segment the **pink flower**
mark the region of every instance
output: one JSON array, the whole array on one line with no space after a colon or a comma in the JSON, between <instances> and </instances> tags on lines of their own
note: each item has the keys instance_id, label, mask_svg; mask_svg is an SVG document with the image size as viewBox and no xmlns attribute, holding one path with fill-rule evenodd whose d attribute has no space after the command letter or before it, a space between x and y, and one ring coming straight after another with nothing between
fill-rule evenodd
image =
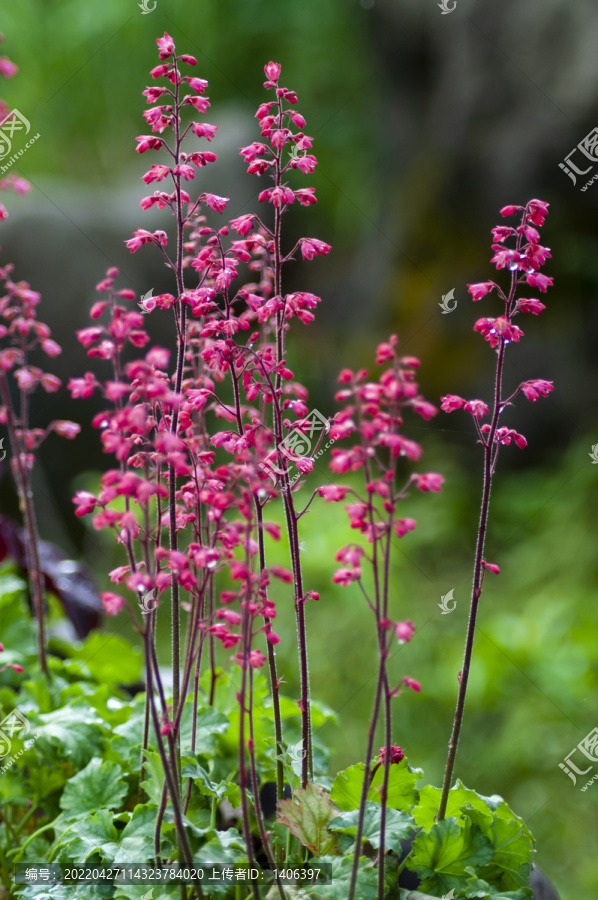
<instances>
[{"instance_id":1,"label":"pink flower","mask_svg":"<svg viewBox=\"0 0 598 900\"><path fill-rule=\"evenodd\" d=\"M489 570L495 574L500 574L500 569L497 564L489 563L483 560L481 562L482 567Z\"/></svg>"},{"instance_id":2,"label":"pink flower","mask_svg":"<svg viewBox=\"0 0 598 900\"><path fill-rule=\"evenodd\" d=\"M524 436L518 433L513 428L512 430L504 426L497 429L495 433L495 440L499 443L506 445L510 444L512 440L522 449L527 446L527 441ZM484 425L481 429L482 433L488 433L491 429L491 425Z\"/></svg>"},{"instance_id":3,"label":"pink flower","mask_svg":"<svg viewBox=\"0 0 598 900\"><path fill-rule=\"evenodd\" d=\"M378 345L376 355L376 364L381 365L385 362L391 361L396 357L395 348L398 342L398 339L396 335L392 335L389 340L389 342L385 342Z\"/></svg>"},{"instance_id":4,"label":"pink flower","mask_svg":"<svg viewBox=\"0 0 598 900\"><path fill-rule=\"evenodd\" d=\"M68 384L68 388L71 393L72 399L81 398L87 399L92 396L95 388L99 387L99 384L92 373L87 372L83 378L71 378Z\"/></svg>"},{"instance_id":5,"label":"pink flower","mask_svg":"<svg viewBox=\"0 0 598 900\"><path fill-rule=\"evenodd\" d=\"M6 57L0 57L0 74L6 78L10 78L14 76L18 70L18 66Z\"/></svg>"},{"instance_id":6,"label":"pink flower","mask_svg":"<svg viewBox=\"0 0 598 900\"><path fill-rule=\"evenodd\" d=\"M448 394L441 398L441 409L447 413L452 412L465 406L466 402L464 399L456 395Z\"/></svg>"},{"instance_id":7,"label":"pink flower","mask_svg":"<svg viewBox=\"0 0 598 900\"><path fill-rule=\"evenodd\" d=\"M246 214L230 220L230 225L239 235L246 236L252 230L254 215L250 214Z\"/></svg>"},{"instance_id":8,"label":"pink flower","mask_svg":"<svg viewBox=\"0 0 598 900\"><path fill-rule=\"evenodd\" d=\"M524 313L531 313L537 315L541 313L546 307L542 302L536 299L518 299L515 310Z\"/></svg>"},{"instance_id":9,"label":"pink flower","mask_svg":"<svg viewBox=\"0 0 598 900\"><path fill-rule=\"evenodd\" d=\"M526 280L528 285L539 288L542 292L546 292L547 288L553 285L553 279L537 272L528 274Z\"/></svg>"},{"instance_id":10,"label":"pink flower","mask_svg":"<svg viewBox=\"0 0 598 900\"><path fill-rule=\"evenodd\" d=\"M301 205L307 206L311 204L315 204L317 202L315 194L315 188L311 187L300 189L295 191L295 197Z\"/></svg>"},{"instance_id":11,"label":"pink flower","mask_svg":"<svg viewBox=\"0 0 598 900\"><path fill-rule=\"evenodd\" d=\"M336 502L344 500L350 489L346 486L332 485L324 485L317 489L318 494L326 500L326 502Z\"/></svg>"},{"instance_id":12,"label":"pink flower","mask_svg":"<svg viewBox=\"0 0 598 900\"><path fill-rule=\"evenodd\" d=\"M352 569L346 568L337 569L332 578L332 581L343 586L347 586L361 577L361 570L358 566Z\"/></svg>"},{"instance_id":13,"label":"pink flower","mask_svg":"<svg viewBox=\"0 0 598 900\"><path fill-rule=\"evenodd\" d=\"M554 385L552 381L548 381L540 379L535 379L525 382L520 385L520 390L523 392L527 399L533 402L537 400L541 396L546 397L550 391L554 390Z\"/></svg>"},{"instance_id":14,"label":"pink flower","mask_svg":"<svg viewBox=\"0 0 598 900\"><path fill-rule=\"evenodd\" d=\"M155 79L163 76L168 75L171 69L172 68L170 64L164 64L157 66L150 70L150 75Z\"/></svg>"},{"instance_id":15,"label":"pink flower","mask_svg":"<svg viewBox=\"0 0 598 900\"><path fill-rule=\"evenodd\" d=\"M291 584L293 583L293 576L291 572L287 569L281 566L275 565L271 565L268 570L272 576L277 578L281 580L286 583Z\"/></svg>"},{"instance_id":16,"label":"pink flower","mask_svg":"<svg viewBox=\"0 0 598 900\"><path fill-rule=\"evenodd\" d=\"M326 255L332 250L331 246L320 240L313 238L309 239L303 238L300 239L301 249L303 259L311 260L315 255Z\"/></svg>"},{"instance_id":17,"label":"pink flower","mask_svg":"<svg viewBox=\"0 0 598 900\"><path fill-rule=\"evenodd\" d=\"M528 204L527 208L529 220L535 225L542 226L548 214L548 209L549 203L535 199L532 199Z\"/></svg>"},{"instance_id":18,"label":"pink flower","mask_svg":"<svg viewBox=\"0 0 598 900\"><path fill-rule=\"evenodd\" d=\"M42 340L41 345L44 352L50 357L54 357L61 354L62 350L59 344L55 341L51 339Z\"/></svg>"},{"instance_id":19,"label":"pink flower","mask_svg":"<svg viewBox=\"0 0 598 900\"><path fill-rule=\"evenodd\" d=\"M495 250L495 254L490 261L495 263L497 270L508 267L512 272L518 268L524 268L525 259L520 253L514 250L500 247L500 245L492 245Z\"/></svg>"},{"instance_id":20,"label":"pink flower","mask_svg":"<svg viewBox=\"0 0 598 900\"><path fill-rule=\"evenodd\" d=\"M265 86L274 86L278 81L279 76L281 68L280 64L271 61L265 65L264 69L268 82ZM272 82L272 85L268 84Z\"/></svg>"},{"instance_id":21,"label":"pink flower","mask_svg":"<svg viewBox=\"0 0 598 900\"><path fill-rule=\"evenodd\" d=\"M142 153L150 149L155 149L157 150L161 148L163 144L163 139L157 137L144 135L135 137L138 142L138 145L136 149L137 152Z\"/></svg>"},{"instance_id":22,"label":"pink flower","mask_svg":"<svg viewBox=\"0 0 598 900\"><path fill-rule=\"evenodd\" d=\"M154 182L154 181L159 182L165 179L171 171L170 167L166 165L159 165L153 164L149 171L142 176L142 180L147 184Z\"/></svg>"},{"instance_id":23,"label":"pink flower","mask_svg":"<svg viewBox=\"0 0 598 900\"><path fill-rule=\"evenodd\" d=\"M203 197L209 208L220 213L224 211L228 202L230 198L222 197L212 194L205 193Z\"/></svg>"},{"instance_id":24,"label":"pink flower","mask_svg":"<svg viewBox=\"0 0 598 900\"><path fill-rule=\"evenodd\" d=\"M508 342L512 341L519 342L521 336L523 336L523 331L516 326L511 324L505 315L495 318L482 318L476 321L473 331L478 331L483 335L486 340L490 342L491 347L496 347L500 340Z\"/></svg>"},{"instance_id":25,"label":"pink flower","mask_svg":"<svg viewBox=\"0 0 598 900\"><path fill-rule=\"evenodd\" d=\"M399 538L401 538L410 531L414 530L416 526L416 521L411 518L403 518L405 519L400 519L394 522L394 528L395 532Z\"/></svg>"},{"instance_id":26,"label":"pink flower","mask_svg":"<svg viewBox=\"0 0 598 900\"><path fill-rule=\"evenodd\" d=\"M402 684L416 692L421 692L421 686L419 682L414 679L410 678L409 676L405 676L401 682Z\"/></svg>"},{"instance_id":27,"label":"pink flower","mask_svg":"<svg viewBox=\"0 0 598 900\"><path fill-rule=\"evenodd\" d=\"M56 376L49 373L45 373L41 375L40 383L43 389L48 393L55 392L60 388L62 383L60 379Z\"/></svg>"},{"instance_id":28,"label":"pink flower","mask_svg":"<svg viewBox=\"0 0 598 900\"><path fill-rule=\"evenodd\" d=\"M479 419L488 414L489 412L487 405L483 401L476 399L467 402L464 407L465 411L469 412L475 417Z\"/></svg>"},{"instance_id":29,"label":"pink flower","mask_svg":"<svg viewBox=\"0 0 598 900\"><path fill-rule=\"evenodd\" d=\"M468 291L471 293L473 301L479 301L496 287L495 282L485 282L481 283L468 284Z\"/></svg>"},{"instance_id":30,"label":"pink flower","mask_svg":"<svg viewBox=\"0 0 598 900\"><path fill-rule=\"evenodd\" d=\"M159 51L159 57L162 61L173 55L175 49L175 45L172 37L165 32L163 38L157 38L156 41Z\"/></svg>"},{"instance_id":31,"label":"pink flower","mask_svg":"<svg viewBox=\"0 0 598 900\"><path fill-rule=\"evenodd\" d=\"M143 244L151 242L160 245L165 246L167 243L167 234L163 231L157 231L152 233L144 229L136 229L132 238L125 242L125 246L127 246L132 253L139 249Z\"/></svg>"},{"instance_id":32,"label":"pink flower","mask_svg":"<svg viewBox=\"0 0 598 900\"><path fill-rule=\"evenodd\" d=\"M429 491L440 492L441 486L444 482L443 476L437 473L427 473L420 475L414 473L412 477L416 483L416 487L420 490L425 491Z\"/></svg>"},{"instance_id":33,"label":"pink flower","mask_svg":"<svg viewBox=\"0 0 598 900\"><path fill-rule=\"evenodd\" d=\"M390 764L396 764L400 763L403 759L405 755L403 751L400 746L394 744L390 746ZM381 747L379 751L380 761L384 763L386 756L386 747Z\"/></svg>"},{"instance_id":34,"label":"pink flower","mask_svg":"<svg viewBox=\"0 0 598 900\"><path fill-rule=\"evenodd\" d=\"M338 550L335 556L336 562L341 562L354 567L359 567L361 557L365 555L365 551L358 545L352 544Z\"/></svg>"},{"instance_id":35,"label":"pink flower","mask_svg":"<svg viewBox=\"0 0 598 900\"><path fill-rule=\"evenodd\" d=\"M412 401L412 409L419 415L427 421L434 417L438 413L438 409L431 403L421 398L417 398Z\"/></svg>"},{"instance_id":36,"label":"pink flower","mask_svg":"<svg viewBox=\"0 0 598 900\"><path fill-rule=\"evenodd\" d=\"M504 207L500 211L500 213L503 217L507 217L513 215L517 212L523 208L520 206L513 205L509 205Z\"/></svg>"},{"instance_id":37,"label":"pink flower","mask_svg":"<svg viewBox=\"0 0 598 900\"><path fill-rule=\"evenodd\" d=\"M234 610L227 608L217 610L217 618L224 619L231 625L236 625L240 624L242 620L242 616Z\"/></svg>"},{"instance_id":38,"label":"pink flower","mask_svg":"<svg viewBox=\"0 0 598 900\"><path fill-rule=\"evenodd\" d=\"M193 180L195 177L195 171L193 166L185 164L180 164L172 168L173 175L182 177L186 180Z\"/></svg>"},{"instance_id":39,"label":"pink flower","mask_svg":"<svg viewBox=\"0 0 598 900\"><path fill-rule=\"evenodd\" d=\"M249 663L252 668L262 668L266 660L266 656L259 650L252 650L249 655Z\"/></svg>"},{"instance_id":40,"label":"pink flower","mask_svg":"<svg viewBox=\"0 0 598 900\"><path fill-rule=\"evenodd\" d=\"M119 614L124 603L124 599L120 595L110 592L102 592L100 595L106 615L113 616Z\"/></svg>"},{"instance_id":41,"label":"pink flower","mask_svg":"<svg viewBox=\"0 0 598 900\"><path fill-rule=\"evenodd\" d=\"M411 620L396 623L395 630L397 638L401 643L406 643L410 641L415 632L415 628Z\"/></svg>"},{"instance_id":42,"label":"pink flower","mask_svg":"<svg viewBox=\"0 0 598 900\"><path fill-rule=\"evenodd\" d=\"M74 422L66 420L55 420L50 426L55 432L57 434L68 439L74 439L81 430L80 425Z\"/></svg>"},{"instance_id":43,"label":"pink flower","mask_svg":"<svg viewBox=\"0 0 598 900\"><path fill-rule=\"evenodd\" d=\"M510 227L502 226L497 226L492 229L492 234L495 242L498 242L502 243L514 233L514 229Z\"/></svg>"},{"instance_id":44,"label":"pink flower","mask_svg":"<svg viewBox=\"0 0 598 900\"><path fill-rule=\"evenodd\" d=\"M196 136L206 138L209 142L214 138L216 130L218 130L218 126L211 125L206 123L194 123L193 130Z\"/></svg>"},{"instance_id":45,"label":"pink flower","mask_svg":"<svg viewBox=\"0 0 598 900\"><path fill-rule=\"evenodd\" d=\"M205 89L208 85L208 81L204 79L197 77L185 76L185 80L190 86L194 90L198 93L204 93Z\"/></svg>"}]
</instances>

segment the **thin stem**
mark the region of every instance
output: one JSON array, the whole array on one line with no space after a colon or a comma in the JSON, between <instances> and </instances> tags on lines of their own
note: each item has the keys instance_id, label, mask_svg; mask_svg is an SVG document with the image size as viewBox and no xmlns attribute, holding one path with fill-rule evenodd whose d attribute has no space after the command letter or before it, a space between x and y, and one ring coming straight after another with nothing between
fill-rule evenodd
<instances>
[{"instance_id":1,"label":"thin stem","mask_svg":"<svg viewBox=\"0 0 598 900\"><path fill-rule=\"evenodd\" d=\"M488 520L490 496L494 471L492 463L494 438L501 409L501 387L505 348L506 344L502 340L497 356L494 405L491 427L484 445L484 466L483 484L480 514L474 561L474 569L472 591L468 624L465 643L464 657L452 732L450 740L437 821L441 821L445 818L449 792L452 780L459 738L463 720L468 681L470 671L479 602L481 593L482 560Z\"/></svg>"},{"instance_id":2,"label":"thin stem","mask_svg":"<svg viewBox=\"0 0 598 900\"><path fill-rule=\"evenodd\" d=\"M38 657L41 670L48 680L51 680L47 659L45 627L45 583L39 560L39 540L30 484L31 477L27 467L27 458L28 452L24 441L21 449L11 395L5 371L2 369L0 376L0 392L6 412L10 440L15 463L13 467L21 511L23 515L27 537L26 544L27 569L33 606L37 622L37 639ZM22 416L21 429L24 437L26 430L26 422Z\"/></svg>"},{"instance_id":3,"label":"thin stem","mask_svg":"<svg viewBox=\"0 0 598 900\"><path fill-rule=\"evenodd\" d=\"M279 758L284 751L283 739L282 718L280 706L280 699L279 682L277 673L276 654L274 646L267 640L267 650L273 708L276 746L276 754ZM260 573L264 573L266 566L262 507L256 496L255 501L259 553ZM284 797L284 767L281 759L277 759L276 768L277 801L281 801ZM269 624L271 619L264 617L264 623ZM283 848L277 848L281 855ZM282 855L277 862L282 863Z\"/></svg>"}]
</instances>

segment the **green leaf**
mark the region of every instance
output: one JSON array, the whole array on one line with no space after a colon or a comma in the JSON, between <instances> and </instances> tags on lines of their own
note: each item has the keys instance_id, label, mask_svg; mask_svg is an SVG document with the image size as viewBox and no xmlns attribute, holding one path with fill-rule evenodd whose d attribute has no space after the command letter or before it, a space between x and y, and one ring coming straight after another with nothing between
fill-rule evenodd
<instances>
[{"instance_id":1,"label":"green leaf","mask_svg":"<svg viewBox=\"0 0 598 900\"><path fill-rule=\"evenodd\" d=\"M117 832L113 822L113 813L107 809L101 809L96 813L84 819L71 823L60 839L58 846L61 850L60 857L61 861L69 861L75 863L84 863L93 853L98 853L104 861L112 862L114 856L118 849L117 841Z\"/></svg>"},{"instance_id":2,"label":"green leaf","mask_svg":"<svg viewBox=\"0 0 598 900\"><path fill-rule=\"evenodd\" d=\"M490 818L478 809L464 809L464 814L470 818L490 841L494 849L494 856L490 864L484 867L479 874L491 883L496 883L498 887L510 890L528 886L533 850L533 841L524 830L523 822L514 818L509 819L496 816Z\"/></svg>"},{"instance_id":3,"label":"green leaf","mask_svg":"<svg viewBox=\"0 0 598 900\"><path fill-rule=\"evenodd\" d=\"M154 837L156 825L156 818L157 810L153 805L140 805L135 806L131 819L125 827L120 836L119 846L116 848L115 855L111 861L115 864L121 864L151 860L154 856Z\"/></svg>"},{"instance_id":4,"label":"green leaf","mask_svg":"<svg viewBox=\"0 0 598 900\"><path fill-rule=\"evenodd\" d=\"M237 829L231 828L224 832L219 831L215 836L202 846L200 850L194 853L194 861L203 865L211 865L215 863L221 863L227 865L247 865L247 857L245 844ZM223 883L219 885L215 882L209 888L209 897L224 895L230 896L230 886Z\"/></svg>"},{"instance_id":5,"label":"green leaf","mask_svg":"<svg viewBox=\"0 0 598 900\"><path fill-rule=\"evenodd\" d=\"M415 785L418 779L422 777L420 770L412 770L408 765L407 760L403 759L400 763L390 766L387 804L389 808L409 811L417 801L418 793ZM331 799L340 810L346 811L359 808L365 768L363 764L359 763L340 772L334 780L331 791ZM368 793L368 800L380 803L380 789L383 783L384 772L381 766L375 775Z\"/></svg>"},{"instance_id":6,"label":"green leaf","mask_svg":"<svg viewBox=\"0 0 598 900\"><path fill-rule=\"evenodd\" d=\"M226 733L231 725L229 719L222 713L211 707L199 708L197 713L195 751L198 755L211 756L217 756L218 750L217 735ZM193 698L191 695L186 702L183 713L181 727L181 748L188 756L191 751L193 704Z\"/></svg>"},{"instance_id":7,"label":"green leaf","mask_svg":"<svg viewBox=\"0 0 598 900\"><path fill-rule=\"evenodd\" d=\"M332 866L332 883L311 888L305 886L303 896L317 900L348 900L353 864L353 856L323 856L316 859L310 859L309 868L317 868L321 864L328 864ZM360 900L373 900L377 897L378 885L377 869L366 857L360 857L355 896Z\"/></svg>"},{"instance_id":8,"label":"green leaf","mask_svg":"<svg viewBox=\"0 0 598 900\"><path fill-rule=\"evenodd\" d=\"M162 798L164 779L164 772L161 758L158 752L145 751L144 756L145 763L144 768L147 778L141 783L151 801L156 806L160 806Z\"/></svg>"},{"instance_id":9,"label":"green leaf","mask_svg":"<svg viewBox=\"0 0 598 900\"><path fill-rule=\"evenodd\" d=\"M38 716L42 725L35 725L35 733L39 736L36 745L38 750L50 752L57 748L59 757L68 757L76 769L86 764L90 758L97 754L102 744L101 722L94 713L84 706L67 706L49 713Z\"/></svg>"},{"instance_id":10,"label":"green leaf","mask_svg":"<svg viewBox=\"0 0 598 900\"><path fill-rule=\"evenodd\" d=\"M429 832L420 832L413 842L408 868L415 871L422 881L420 888L423 893L429 891L439 895L460 887L468 865L477 869L492 859L493 849L490 842L470 820L466 820L461 827L453 816L433 825Z\"/></svg>"},{"instance_id":11,"label":"green leaf","mask_svg":"<svg viewBox=\"0 0 598 900\"><path fill-rule=\"evenodd\" d=\"M296 836L303 846L318 854L326 854L334 852L337 847L337 838L328 831L327 827L330 822L339 812L335 807L329 795L321 787L309 781L306 789L298 788L293 793L293 799L279 801L277 821L289 828L292 834Z\"/></svg>"},{"instance_id":12,"label":"green leaf","mask_svg":"<svg viewBox=\"0 0 598 900\"><path fill-rule=\"evenodd\" d=\"M33 658L35 653L35 643L34 630L31 626L31 617L25 598L26 583L20 578L10 573L1 573L0 578L0 607L2 623L2 641L5 647L3 655L3 662L22 663L24 659L28 657Z\"/></svg>"},{"instance_id":13,"label":"green leaf","mask_svg":"<svg viewBox=\"0 0 598 900\"><path fill-rule=\"evenodd\" d=\"M448 793L446 817L454 817L461 821L465 818L463 811L466 806L480 810L486 814L491 813L502 818L512 819L517 818L507 805L503 798L497 795L486 797L467 787L458 779ZM413 812L417 825L427 830L434 824L440 803L441 789L431 786L426 786L420 790L418 803ZM526 829L530 839L532 833Z\"/></svg>"},{"instance_id":14,"label":"green leaf","mask_svg":"<svg viewBox=\"0 0 598 900\"><path fill-rule=\"evenodd\" d=\"M123 772L120 765L94 757L87 766L68 781L60 800L60 807L66 815L77 816L103 808L115 809L119 807L127 792L127 786L123 779Z\"/></svg>"},{"instance_id":15,"label":"green leaf","mask_svg":"<svg viewBox=\"0 0 598 900\"><path fill-rule=\"evenodd\" d=\"M471 877L467 880L467 886L459 892L459 895L470 900L533 900L533 892L528 888L523 888L514 892L499 892L486 881L477 877L474 870L469 866L466 871L471 873Z\"/></svg>"},{"instance_id":16,"label":"green leaf","mask_svg":"<svg viewBox=\"0 0 598 900\"><path fill-rule=\"evenodd\" d=\"M113 888L109 885L75 884L56 884L46 888L35 885L26 886L23 893L19 895L20 900L105 900L112 897Z\"/></svg>"},{"instance_id":17,"label":"green leaf","mask_svg":"<svg viewBox=\"0 0 598 900\"><path fill-rule=\"evenodd\" d=\"M183 778L192 778L201 793L207 796L213 796L220 799L228 795L229 790L229 784L225 781L218 783L212 781L207 771L198 761L197 754L186 753L181 759L181 764L185 763L182 770L181 774Z\"/></svg>"},{"instance_id":18,"label":"green leaf","mask_svg":"<svg viewBox=\"0 0 598 900\"><path fill-rule=\"evenodd\" d=\"M123 638L114 634L107 634L93 631L73 655L73 658L84 662L92 678L100 684L132 684L139 681L142 669L142 655L140 651Z\"/></svg>"},{"instance_id":19,"label":"green leaf","mask_svg":"<svg viewBox=\"0 0 598 900\"><path fill-rule=\"evenodd\" d=\"M412 816L405 812L387 808L385 836L385 849L400 852L401 840L408 839L413 834L414 824ZM363 826L363 839L368 841L376 850L380 845L380 824L381 806L371 801L366 804ZM359 810L352 810L341 813L329 823L329 830L353 836L357 834L357 825L359 814Z\"/></svg>"}]
</instances>

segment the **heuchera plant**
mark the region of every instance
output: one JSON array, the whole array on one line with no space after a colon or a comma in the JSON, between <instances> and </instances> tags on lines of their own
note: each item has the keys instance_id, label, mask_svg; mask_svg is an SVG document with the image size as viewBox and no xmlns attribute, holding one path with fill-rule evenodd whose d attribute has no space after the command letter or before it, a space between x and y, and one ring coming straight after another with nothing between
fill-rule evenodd
<instances>
[{"instance_id":1,"label":"heuchera plant","mask_svg":"<svg viewBox=\"0 0 598 900\"><path fill-rule=\"evenodd\" d=\"M61 347L52 339L49 327L37 319L37 309L41 296L25 281L14 282L12 275L15 266L8 264L0 268L0 284L3 293L0 299L0 425L7 426L10 444L11 470L17 491L26 531L27 570L29 574L30 592L37 623L38 661L42 672L49 678L47 659L45 624L45 580L40 567L38 534L31 482L36 450L51 432L70 439L75 438L81 428L75 422L56 419L44 428L30 426L30 395L39 387L47 393L55 393L62 386L59 378L29 363L31 354L41 350L44 355L51 358L61 354ZM26 194L30 189L30 184L24 179L12 173L0 180L0 191L12 189L18 194ZM0 74L10 79L19 68L7 58L0 59ZM11 112L5 102L0 99L0 121ZM0 221L9 217L4 205L0 202ZM16 390L11 391L11 380Z\"/></svg>"},{"instance_id":2,"label":"heuchera plant","mask_svg":"<svg viewBox=\"0 0 598 900\"><path fill-rule=\"evenodd\" d=\"M321 299L308 291L286 290L286 265L300 257L309 261L332 250L320 239L304 237L287 247L282 219L292 206L316 203L315 189L294 183L317 166L294 91L280 85L280 65L268 62L264 87L272 96L256 110L262 139L240 149L249 171L268 183L258 196L265 212L239 215L223 225L212 223L226 209L229 199L210 193L189 194L198 172L217 158L209 149L187 150L190 134L209 144L218 128L196 118L209 110L205 79L186 73L197 64L166 35L157 40L160 62L150 73L157 84L146 88L148 134L137 137L137 152L160 152L142 180L161 187L141 200L141 209L169 210L173 231L138 229L126 244L132 253L154 244L172 275L172 292L143 297L117 286L118 270L111 267L97 287L101 298L90 308L93 324L76 332L95 367L68 382L72 397L87 399L100 392L106 407L93 418L105 452L114 460L97 491L79 490L74 497L76 516L92 516L93 529L111 531L124 559L109 575L115 589L100 594L106 615L128 614L143 643L145 692L132 701L114 686L109 707L107 686L88 672L85 684L70 685L69 659L46 661L40 580L31 587L39 626L41 671L55 673L64 706L56 709L47 697L34 725L39 739L19 760L22 793L46 811L35 829L28 825L30 811L11 823L14 861L27 861L29 844L50 861L123 863L143 851L151 864L222 861L274 870L267 885L192 887L195 897L303 897L366 900L400 896L402 870L414 872L422 890L438 896L527 899L534 839L500 797L485 798L452 779L470 669L475 621L485 573L499 568L483 559L490 489L501 444L526 440L498 420L519 391L532 401L552 390L552 383L533 379L503 397L502 378L506 345L522 335L513 317L545 308L537 299L516 299L521 283L544 290L552 282L538 271L550 254L538 241L548 206L540 201L503 209L503 215L522 213L518 228L494 228L495 264L512 272L507 294L493 282L469 286L475 301L495 290L505 305L504 315L475 323L497 353L494 405L489 425L478 422L490 412L485 402L448 395L441 400L445 412L463 408L474 417L484 455L484 484L465 657L443 788L418 787L422 771L410 767L393 728L392 699L422 686L410 673L391 684L387 664L393 645L411 641L416 625L400 618L390 595L392 545L417 527L401 506L414 489L431 494L441 491L442 475L418 470L423 448L403 434L403 418L413 413L429 421L439 410L421 396L415 377L420 360L399 354L396 334L377 347L378 376L343 368L337 398L342 408L328 419L309 410L308 395L286 363L287 336L294 319L308 326ZM358 540L338 550L332 582L359 591L372 615L378 650L377 678L363 761L328 779L325 752L312 726L327 716L311 697L308 664L308 609L319 593L304 578L300 534L315 503L342 502ZM36 385L55 391L57 380L28 364L27 353L39 346L51 357L60 350L34 316L39 295L11 280L9 266L0 271L7 288L0 305L8 348L0 353L1 414L11 436L13 466L34 555L37 542L29 482L35 449L50 430L74 438L79 426L57 420L44 430L28 427L28 396ZM275 620L286 613L284 596L295 617L300 695L295 702L282 695ZM336 477L348 475L346 483L325 483L300 505L300 493L326 438L333 444L329 466ZM30 775L37 754L60 755L65 743L71 771L46 791ZM290 549L288 568L268 561L269 540L281 540L280 526L266 516L281 504ZM152 345L145 324L151 316L172 318L176 349ZM333 873L331 885L316 884L307 876L290 888L279 871L327 865ZM170 614L172 688L158 660L157 634ZM261 791L270 779L275 785L277 820L273 822ZM11 372L21 393L16 407L6 379ZM30 716L33 687L21 695Z\"/></svg>"}]
</instances>

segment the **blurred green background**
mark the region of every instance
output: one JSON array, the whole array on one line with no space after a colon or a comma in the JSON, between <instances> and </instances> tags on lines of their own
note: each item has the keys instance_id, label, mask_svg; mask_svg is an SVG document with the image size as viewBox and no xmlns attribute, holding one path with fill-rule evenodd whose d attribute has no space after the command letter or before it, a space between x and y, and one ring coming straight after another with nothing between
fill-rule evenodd
<instances>
[{"instance_id":1,"label":"blurred green background","mask_svg":"<svg viewBox=\"0 0 598 900\"><path fill-rule=\"evenodd\" d=\"M596 124L598 10L590 0L459 0L453 14L442 16L434 0L201 0L157 0L156 11L144 16L134 0L21 0L2 9L3 52L21 67L16 77L1 84L2 97L26 116L41 139L11 169L34 183L28 197L3 196L11 217L2 225L0 262L15 261L16 273L44 295L40 312L65 350L50 368L65 379L90 367L73 331L86 325L96 283L111 264L138 293L173 289L159 256L146 248L131 257L123 243L136 227L168 227L168 217L141 212L137 201L149 192L140 179L149 162L135 153L135 136L146 132L142 92L157 58L155 39L166 30L198 60L197 74L209 79L212 107L206 120L221 127L212 145L220 160L202 173L201 188L231 197L230 216L255 209L262 182L246 175L237 148L259 137L253 112L264 98L262 65L271 58L283 64L282 82L296 90L320 166L297 184L317 187L318 207L293 209L285 223L289 245L300 235L314 235L334 245L330 256L289 270L288 288L310 290L324 298L312 327L296 325L289 347L290 366L310 390L312 406L332 414L335 375L342 366L371 366L376 341L398 330L403 352L422 357L421 389L431 401L448 392L488 398L493 356L471 329L477 315L492 315L492 300L472 309L465 283L491 278L489 233L502 205L539 197L552 205L542 238L554 254L545 271L556 279L543 317L523 322L526 338L509 352L509 383L535 377L555 379L555 393L531 407L522 399L505 420L530 440L526 451L505 447L493 495L487 557L501 565L501 576L487 579L457 774L469 785L487 794L501 793L530 826L538 839L538 859L566 900L594 897L598 884L595 850L598 786L581 795L557 765L597 724L596 473L587 453L597 441L598 185L580 193L557 165ZM461 661L481 477L479 453L468 419L459 413L430 422L410 421L405 429L427 451L419 470L441 470L447 481L442 495L412 497L404 506L419 528L397 544L394 566L394 616L413 619L419 633L392 658L396 679L407 673L422 682L422 694L403 694L396 700L395 739L431 782L440 783ZM331 585L335 550L353 538L340 505L320 505L302 520L307 585L322 597L307 607L313 694L339 713L341 727L326 726L325 738L334 749L333 771L362 756L375 674L374 629L357 589ZM35 475L41 534L90 564L103 590L107 570L121 562L109 540L84 527L72 514L71 496L77 488L93 483L107 463L89 422L98 405L71 401L65 392L39 399L33 411L44 423L54 416L83 422L83 434L72 444L48 439ZM281 615L280 658L291 697L297 689L291 608ZM2 510L19 517L6 466L2 464ZM442 617L437 603L453 587L456 612ZM455 287L456 312L442 316L437 303ZM309 484L331 477L324 457ZM284 547L272 548L272 559L285 560ZM288 596L279 584L280 608Z\"/></svg>"}]
</instances>

